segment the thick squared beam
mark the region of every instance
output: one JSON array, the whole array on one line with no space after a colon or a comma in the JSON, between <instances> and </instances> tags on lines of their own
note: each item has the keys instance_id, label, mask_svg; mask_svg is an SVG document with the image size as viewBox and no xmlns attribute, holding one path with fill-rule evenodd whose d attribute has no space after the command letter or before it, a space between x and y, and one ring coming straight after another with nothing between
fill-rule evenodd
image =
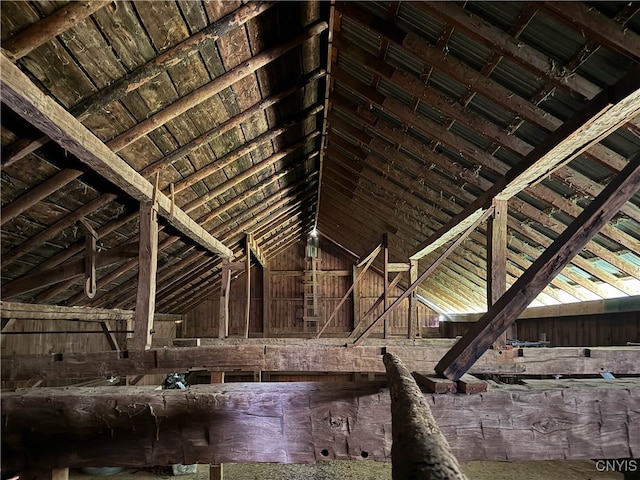
<instances>
[{"instance_id":1,"label":"thick squared beam","mask_svg":"<svg viewBox=\"0 0 640 480\"><path fill-rule=\"evenodd\" d=\"M154 187L71 115L53 100L45 95L42 91L4 55L0 55L0 74L2 90L2 101L27 121L46 134L63 148L140 202L147 202L152 200L154 193ZM168 220L175 228L209 251L224 258L233 257L232 251L208 233L182 210L174 205L169 198L160 192L156 193L158 213Z\"/></svg>"},{"instance_id":2,"label":"thick squared beam","mask_svg":"<svg viewBox=\"0 0 640 480\"><path fill-rule=\"evenodd\" d=\"M140 232L137 293L135 311L134 325L133 348L138 350L151 348L156 295L156 280L158 245L158 227L155 207L151 202L140 204Z\"/></svg>"},{"instance_id":3,"label":"thick squared beam","mask_svg":"<svg viewBox=\"0 0 640 480\"><path fill-rule=\"evenodd\" d=\"M623 204L637 192L640 187L640 153L634 156L620 173L583 212L553 243L487 312L442 359L436 367L436 373L457 381L507 328L512 324L528 305L571 260L584 246L618 211Z\"/></svg>"},{"instance_id":4,"label":"thick squared beam","mask_svg":"<svg viewBox=\"0 0 640 480\"><path fill-rule=\"evenodd\" d=\"M165 374L203 368L214 371L241 370L331 372L384 372L383 363L377 362L383 345L389 353L397 354L409 369L424 372L431 371L456 341L448 339L418 339L408 340L368 338L366 345L355 348L344 347L348 340L343 338L319 339L305 339L303 344L299 339L201 339L202 346L193 348L161 348L144 351L77 353L39 355L3 356L0 365L3 380L13 381L40 378L50 380L64 378L84 378L152 374ZM604 370L614 374L640 375L640 365L637 360L640 347L563 347L557 348L506 350L502 352L488 350L470 370L471 374L584 375L597 375Z\"/></svg>"},{"instance_id":5,"label":"thick squared beam","mask_svg":"<svg viewBox=\"0 0 640 480\"><path fill-rule=\"evenodd\" d=\"M321 460L391 461L391 396L384 383L285 383L270 382L191 386L188 390L155 390L151 387L28 389L1 395L3 467L22 468L51 468L61 464L71 467L126 466L130 467L200 463L209 464L254 462L311 463ZM423 394L423 401L430 405L434 417L458 460L551 460L638 457L640 450L640 440L633 416L619 413L640 410L640 386L636 379L601 380L527 381L527 385L501 386L480 395Z\"/></svg>"}]
</instances>

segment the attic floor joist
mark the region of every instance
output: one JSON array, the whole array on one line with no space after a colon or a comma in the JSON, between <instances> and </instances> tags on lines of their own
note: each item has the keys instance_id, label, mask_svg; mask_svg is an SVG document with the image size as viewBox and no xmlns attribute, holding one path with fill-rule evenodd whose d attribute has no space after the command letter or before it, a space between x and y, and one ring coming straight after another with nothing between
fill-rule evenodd
<instances>
[{"instance_id":1,"label":"attic floor joist","mask_svg":"<svg viewBox=\"0 0 640 480\"><path fill-rule=\"evenodd\" d=\"M211 464L255 462L306 463L324 460L350 460L361 459L389 461L391 448L391 396L383 383L331 384L314 382L281 384L255 383L195 386L185 390L153 390L142 387L45 389L30 389L2 395L3 461L8 466L37 468L99 466L133 466L207 463ZM640 443L632 416L617 413L637 411L640 406L640 387L636 379L621 380L561 381L530 381L525 385L495 387L480 395L424 395L437 422L458 460L500 460L623 458L637 457Z\"/></svg>"}]
</instances>

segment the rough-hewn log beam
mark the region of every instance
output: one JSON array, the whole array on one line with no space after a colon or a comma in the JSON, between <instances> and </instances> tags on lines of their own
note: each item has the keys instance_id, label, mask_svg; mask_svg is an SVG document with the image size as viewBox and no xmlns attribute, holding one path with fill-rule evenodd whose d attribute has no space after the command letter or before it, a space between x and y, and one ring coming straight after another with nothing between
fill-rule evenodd
<instances>
[{"instance_id":1,"label":"rough-hewn log beam","mask_svg":"<svg viewBox=\"0 0 640 480\"><path fill-rule=\"evenodd\" d=\"M387 353L383 358L386 369L390 392L392 424L392 480L407 480L421 478L437 480L467 480L447 441L434 417L429 404L411 374L395 355Z\"/></svg>"},{"instance_id":2,"label":"rough-hewn log beam","mask_svg":"<svg viewBox=\"0 0 640 480\"><path fill-rule=\"evenodd\" d=\"M640 153L634 156L622 171L582 213L554 242L534 263L441 360L436 368L436 372L454 380L458 380L490 346L506 328L514 322L527 306L599 230L605 224L616 214L621 206L640 189Z\"/></svg>"},{"instance_id":3,"label":"rough-hewn log beam","mask_svg":"<svg viewBox=\"0 0 640 480\"><path fill-rule=\"evenodd\" d=\"M24 30L10 38L2 43L2 47L6 52L7 56L15 62L40 46L48 42L57 36L73 27L96 11L109 4L111 0L91 0L93 1L75 2L69 3L47 17L31 25Z\"/></svg>"},{"instance_id":4,"label":"rough-hewn log beam","mask_svg":"<svg viewBox=\"0 0 640 480\"><path fill-rule=\"evenodd\" d=\"M391 428L391 398L384 384L373 382L343 384L313 383L254 383L192 386L187 390L155 390L143 387L44 389L28 389L2 395L2 428L3 466L22 467L140 466L203 463L209 464L254 462L307 463L322 460L390 460L391 437L383 434ZM531 382L526 385L504 386L479 395L455 395L425 394L424 398L458 460L518 460L614 458L638 457L640 439L634 433L633 417L619 413L639 410L640 387L635 379L618 380Z\"/></svg>"},{"instance_id":5,"label":"rough-hewn log beam","mask_svg":"<svg viewBox=\"0 0 640 480\"><path fill-rule=\"evenodd\" d=\"M110 352L39 355L3 356L1 366L2 380L27 380L34 377L46 379L71 378L84 378L148 374L165 374L201 368L224 371L236 370L251 371L257 369L265 371L384 372L384 365L378 360L383 345L386 351L398 355L408 369L424 372L432 371L436 364L456 341L447 339L434 341L424 340L367 339L367 344L356 348L346 348L347 339L303 340L278 339L245 339L240 342L229 339L212 341L205 346L189 348L171 348L153 349L140 352L128 351L127 355ZM595 347L591 348L564 347L557 348L506 350L501 353L495 350L488 350L470 370L473 375L481 373L543 375L558 374L567 375L598 374L604 370L616 374L640 374L640 366L637 361L640 347Z\"/></svg>"},{"instance_id":6,"label":"rough-hewn log beam","mask_svg":"<svg viewBox=\"0 0 640 480\"><path fill-rule=\"evenodd\" d=\"M49 136L64 148L137 200L143 202L152 200L153 195L153 186L113 152L102 142L53 100L44 95L25 75L3 55L0 55L0 66L3 102L10 106L17 113ZM172 205L171 200L163 194L157 192L158 212L181 232L208 250L227 259L232 256L231 251L198 225L182 210Z\"/></svg>"}]
</instances>

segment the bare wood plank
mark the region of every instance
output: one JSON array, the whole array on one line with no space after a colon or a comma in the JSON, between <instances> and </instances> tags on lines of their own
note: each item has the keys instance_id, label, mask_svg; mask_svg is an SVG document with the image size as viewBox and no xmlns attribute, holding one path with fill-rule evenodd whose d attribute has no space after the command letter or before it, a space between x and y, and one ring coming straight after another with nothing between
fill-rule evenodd
<instances>
[{"instance_id":1,"label":"bare wood plank","mask_svg":"<svg viewBox=\"0 0 640 480\"><path fill-rule=\"evenodd\" d=\"M385 312L389 306L389 291L388 282L389 284L388 275L389 272L388 267L389 259L388 236L385 232L383 239L383 294L383 308ZM387 318L385 318L383 325L383 338L387 338L388 331Z\"/></svg>"},{"instance_id":2,"label":"bare wood plank","mask_svg":"<svg viewBox=\"0 0 640 480\"><path fill-rule=\"evenodd\" d=\"M392 437L392 480L407 480L419 478L427 478L437 480L467 480L448 442L435 419L430 407L409 371L395 355L387 353L383 358L386 369L391 399Z\"/></svg>"},{"instance_id":3,"label":"bare wood plank","mask_svg":"<svg viewBox=\"0 0 640 480\"><path fill-rule=\"evenodd\" d=\"M512 286L440 361L436 368L436 372L454 380L459 379L488 348L507 327L524 311L526 307L539 293L571 260L583 247L618 211L621 206L640 189L640 154L636 154L622 171L582 213L553 243Z\"/></svg>"},{"instance_id":4,"label":"bare wood plank","mask_svg":"<svg viewBox=\"0 0 640 480\"><path fill-rule=\"evenodd\" d=\"M10 60L16 61L23 57L33 50L50 41L62 33L70 29L93 13L112 2L103 0L93 0L82 2L73 2L66 5L47 17L31 25L24 30L3 42L2 46Z\"/></svg>"},{"instance_id":5,"label":"bare wood plank","mask_svg":"<svg viewBox=\"0 0 640 480\"><path fill-rule=\"evenodd\" d=\"M20 472L20 477L24 480L69 480L69 468L62 468L40 469L31 469L27 468Z\"/></svg>"},{"instance_id":6,"label":"bare wood plank","mask_svg":"<svg viewBox=\"0 0 640 480\"><path fill-rule=\"evenodd\" d=\"M263 324L263 337L270 337L271 319L271 277L269 268L268 264L264 264L262 270L263 292L262 310Z\"/></svg>"},{"instance_id":7,"label":"bare wood plank","mask_svg":"<svg viewBox=\"0 0 640 480\"><path fill-rule=\"evenodd\" d=\"M410 265L409 263L399 262L389 262L388 265L388 272L390 273L401 272L408 272L410 269Z\"/></svg>"},{"instance_id":8,"label":"bare wood plank","mask_svg":"<svg viewBox=\"0 0 640 480\"><path fill-rule=\"evenodd\" d=\"M156 279L158 244L158 227L155 206L151 203L147 202L140 205L140 230L138 280L134 325L133 347L139 351L151 348L156 295Z\"/></svg>"},{"instance_id":9,"label":"bare wood plank","mask_svg":"<svg viewBox=\"0 0 640 480\"><path fill-rule=\"evenodd\" d=\"M384 299L384 293L378 297L374 303L366 312L362 317L360 324L363 325L366 318L371 314L383 303ZM403 276L402 272L398 272L389 285L389 290L393 289L398 285L401 280ZM354 337L360 329L358 329L351 333L350 338Z\"/></svg>"},{"instance_id":10,"label":"bare wood plank","mask_svg":"<svg viewBox=\"0 0 640 480\"><path fill-rule=\"evenodd\" d=\"M455 241L419 276L417 280L410 285L394 302L391 306L374 321L350 346L357 347L362 343L373 330L378 323L398 308L402 301L406 298L444 261L455 248L457 248L479 224L486 219L491 212L491 208L483 213L461 234L459 238Z\"/></svg>"},{"instance_id":11,"label":"bare wood plank","mask_svg":"<svg viewBox=\"0 0 640 480\"><path fill-rule=\"evenodd\" d=\"M203 463L207 464L257 462L312 463L322 459L339 460L361 460L365 451L369 460L390 461L391 439L379 432L391 429L391 398L384 384L376 382L344 383L289 383L268 382L191 386L188 391L133 387L107 388L31 389L2 394L3 429L3 466L24 467L28 455L31 467L51 467L56 462L74 467L91 466L132 466ZM636 379L561 382L538 386L534 383L493 389L484 394L482 403L476 395L423 395L454 454L460 460L510 460L589 459L604 456L626 458L640 447L638 436L626 434L633 431L632 417L618 413L639 410L640 389ZM238 432L234 435L214 435L219 431ZM56 441L46 441L57 431ZM79 408L88 414L77 415ZM60 414L51 416L52 408ZM460 436L461 429L470 434Z\"/></svg>"},{"instance_id":12,"label":"bare wood plank","mask_svg":"<svg viewBox=\"0 0 640 480\"><path fill-rule=\"evenodd\" d=\"M354 287L363 277L366 272L372 264L375 259L377 255L382 249L382 245L380 244L370 253L365 264L360 272L353 285L351 285L334 310L323 326L317 334L316 338L320 338L322 334L336 315L342 305L346 300L351 293Z\"/></svg>"},{"instance_id":13,"label":"bare wood plank","mask_svg":"<svg viewBox=\"0 0 640 480\"><path fill-rule=\"evenodd\" d=\"M24 74L3 55L0 55L0 71L3 93L3 101L29 122L47 134L54 140L85 163L139 201L150 201L153 195L153 186L54 101L44 95ZM207 232L183 211L177 207L172 210L172 204L169 198L158 191L157 200L159 213L181 232L211 252L226 258L232 257L232 252Z\"/></svg>"},{"instance_id":14,"label":"bare wood plank","mask_svg":"<svg viewBox=\"0 0 640 480\"><path fill-rule=\"evenodd\" d=\"M180 99L109 141L107 145L115 151L122 149L144 136L190 109L198 105L207 99L246 77L253 74L259 69L265 66L307 40L318 35L328 28L327 23L320 21L308 28L304 33L285 43L258 54L222 75Z\"/></svg>"}]
</instances>

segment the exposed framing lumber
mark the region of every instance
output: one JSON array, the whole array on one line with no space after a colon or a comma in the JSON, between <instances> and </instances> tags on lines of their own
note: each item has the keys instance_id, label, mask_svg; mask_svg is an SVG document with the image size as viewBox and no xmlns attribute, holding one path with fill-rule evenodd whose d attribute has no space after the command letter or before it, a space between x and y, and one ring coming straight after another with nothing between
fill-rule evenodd
<instances>
[{"instance_id":1,"label":"exposed framing lumber","mask_svg":"<svg viewBox=\"0 0 640 480\"><path fill-rule=\"evenodd\" d=\"M526 307L550 281L554 277L561 271L599 229L617 213L621 205L634 195L640 187L640 154L636 154L625 168L556 240L464 336L442 359L436 367L436 372L453 380L458 380L522 312Z\"/></svg>"},{"instance_id":2,"label":"exposed framing lumber","mask_svg":"<svg viewBox=\"0 0 640 480\"><path fill-rule=\"evenodd\" d=\"M4 55L0 55L0 70L3 101L27 121L45 133L65 149L137 200L142 202L151 201L153 194L153 186L54 101L46 96L14 65ZM224 246L201 227L180 208L174 207L170 199L160 192L157 192L158 212L182 233L213 253L225 258L232 257L231 250Z\"/></svg>"},{"instance_id":3,"label":"exposed framing lumber","mask_svg":"<svg viewBox=\"0 0 640 480\"><path fill-rule=\"evenodd\" d=\"M265 66L307 40L320 34L329 27L326 22L320 21L310 26L301 34L289 41L258 54L203 86L188 94L111 140L106 144L115 151L120 150L173 119L244 78L255 73L259 69Z\"/></svg>"},{"instance_id":4,"label":"exposed framing lumber","mask_svg":"<svg viewBox=\"0 0 640 480\"><path fill-rule=\"evenodd\" d=\"M151 347L156 295L156 280L158 245L158 227L155 206L151 201L140 204L140 232L137 291L134 322L133 348L139 350L149 349Z\"/></svg>"},{"instance_id":5,"label":"exposed framing lumber","mask_svg":"<svg viewBox=\"0 0 640 480\"><path fill-rule=\"evenodd\" d=\"M100 325L104 332L107 340L112 350L120 352L120 348L117 341L117 340L111 327L108 320L106 321L100 321Z\"/></svg>"},{"instance_id":6,"label":"exposed framing lumber","mask_svg":"<svg viewBox=\"0 0 640 480\"><path fill-rule=\"evenodd\" d=\"M29 274L7 283L2 288L2 297L6 299L20 295L36 289L40 288L70 279L77 279L85 273L84 259L76 259L68 262L61 266L51 268L37 273ZM130 243L101 252L97 253L96 260L96 268L98 269L138 256L138 242Z\"/></svg>"},{"instance_id":7,"label":"exposed framing lumber","mask_svg":"<svg viewBox=\"0 0 640 480\"><path fill-rule=\"evenodd\" d=\"M415 336L422 337L420 325L418 325L419 320L418 315L418 301L415 290L409 297L408 326L408 338L411 339L417 337ZM410 260L409 280L410 284L415 283L418 277L419 269L418 260Z\"/></svg>"},{"instance_id":8,"label":"exposed framing lumber","mask_svg":"<svg viewBox=\"0 0 640 480\"><path fill-rule=\"evenodd\" d=\"M529 186L538 182L546 176L567 163L633 117L640 111L640 86L638 70L634 70L610 89L602 92L585 104L585 108L569 119L533 150L520 162L500 179L486 192L469 205L449 222L425 241L410 258L419 258L429 253L452 237L459 224L470 223L468 218L488 207L494 198L507 200Z\"/></svg>"},{"instance_id":9,"label":"exposed framing lumber","mask_svg":"<svg viewBox=\"0 0 640 480\"><path fill-rule=\"evenodd\" d=\"M391 425L391 398L384 384L375 382L345 383L267 383L193 385L187 390L155 390L151 387L28 389L2 395L3 445L3 463L8 467L51 467L61 463L71 467L94 466L133 466L204 463L208 464L253 462L312 463L322 459L390 461L391 439L380 431L388 432ZM640 392L637 379L618 380L534 382L518 386L501 386L480 396L424 394L424 403L428 404L458 460L558 460L600 458L605 451L608 458L637 457L638 438L633 432L631 417L618 412L637 411ZM235 432L231 435L216 435L211 432ZM87 414L77 415L79 409Z\"/></svg>"},{"instance_id":10,"label":"exposed framing lumber","mask_svg":"<svg viewBox=\"0 0 640 480\"><path fill-rule=\"evenodd\" d=\"M430 372L456 341L449 339L386 339L367 338L367 344L356 348L346 348L347 338L300 339L215 339L201 339L201 347L160 348L141 351L115 352L73 353L38 355L17 355L3 356L0 367L3 380L15 381L36 378L52 379L69 378L85 378L150 374L165 374L203 368L213 371L241 370L325 372L369 372L384 373L384 365L379 361L382 346L389 352L398 355L410 371ZM602 370L621 375L640 375L640 366L637 360L640 347L557 347L553 348L535 348L498 351L489 349L470 370L470 374L579 375L598 375Z\"/></svg>"},{"instance_id":11,"label":"exposed framing lumber","mask_svg":"<svg viewBox=\"0 0 640 480\"><path fill-rule=\"evenodd\" d=\"M220 310L218 319L219 323L219 329L218 338L226 338L229 334L229 304L231 280L231 269L228 262L223 260L221 272Z\"/></svg>"},{"instance_id":12,"label":"exposed framing lumber","mask_svg":"<svg viewBox=\"0 0 640 480\"><path fill-rule=\"evenodd\" d=\"M267 264L267 259L252 234L247 234L247 240L248 248L253 255L257 259L260 266L264 268Z\"/></svg>"},{"instance_id":13,"label":"exposed framing lumber","mask_svg":"<svg viewBox=\"0 0 640 480\"><path fill-rule=\"evenodd\" d=\"M85 172L74 169L65 169L48 179L39 185L29 190L12 202L2 207L2 215L0 218L0 225L3 225L19 215L37 203L80 176Z\"/></svg>"},{"instance_id":14,"label":"exposed framing lumber","mask_svg":"<svg viewBox=\"0 0 640 480\"><path fill-rule=\"evenodd\" d=\"M384 293L378 297L374 303L365 313L360 320L359 326L363 324L365 319L379 307L384 301ZM398 272L390 283L387 289L391 290L397 286L402 279L403 275L402 272ZM349 338L354 337L359 328L355 328Z\"/></svg>"},{"instance_id":15,"label":"exposed framing lumber","mask_svg":"<svg viewBox=\"0 0 640 480\"><path fill-rule=\"evenodd\" d=\"M397 356L387 353L383 356L390 390L392 426L392 480L407 480L421 478L449 480L466 480L466 476L462 473L461 468L431 411L429 404L412 376Z\"/></svg>"},{"instance_id":16,"label":"exposed framing lumber","mask_svg":"<svg viewBox=\"0 0 640 480\"><path fill-rule=\"evenodd\" d=\"M362 343L373 330L378 323L382 321L394 311L397 309L403 300L412 294L421 283L434 271L438 268L449 255L456 248L470 235L472 231L492 213L492 207L479 216L439 257L404 291L393 303L393 304L380 315L350 346L357 347Z\"/></svg>"},{"instance_id":17,"label":"exposed framing lumber","mask_svg":"<svg viewBox=\"0 0 640 480\"><path fill-rule=\"evenodd\" d=\"M358 276L342 298L334 310L320 330L315 338L319 338L336 315L343 304L352 292L355 285L360 282L367 270L370 268L379 252L382 250L383 246L380 244L360 263L357 266L362 268Z\"/></svg>"},{"instance_id":18,"label":"exposed framing lumber","mask_svg":"<svg viewBox=\"0 0 640 480\"><path fill-rule=\"evenodd\" d=\"M251 235L247 234L245 240L245 251L246 249L245 258L245 266L244 273L245 271L246 290L244 324L244 337L249 338L250 315L251 295L251 250L250 245L251 239Z\"/></svg>"},{"instance_id":19,"label":"exposed framing lumber","mask_svg":"<svg viewBox=\"0 0 640 480\"><path fill-rule=\"evenodd\" d=\"M15 62L40 46L50 41L62 33L72 28L86 18L98 10L112 2L108 0L91 0L93 1L75 2L69 3L45 18L31 25L25 29L2 43L2 47L5 51L6 56Z\"/></svg>"},{"instance_id":20,"label":"exposed framing lumber","mask_svg":"<svg viewBox=\"0 0 640 480\"><path fill-rule=\"evenodd\" d=\"M507 268L508 249L507 244L507 230L508 200L493 199L493 215L489 218L487 226L487 266L486 270L487 290L487 308L495 304L498 299L506 292ZM495 347L502 348L506 345L507 338L517 338L511 330L509 333L505 332L496 343ZM512 330L514 326L509 328Z\"/></svg>"},{"instance_id":21,"label":"exposed framing lumber","mask_svg":"<svg viewBox=\"0 0 640 480\"><path fill-rule=\"evenodd\" d=\"M133 320L135 313L131 310L103 309L88 307L67 307L63 306L30 304L23 303L2 301L0 304L0 318L6 318L40 320L73 320L103 322L104 321L124 321ZM171 314L155 313L154 318L155 322L162 321L169 321L173 322L183 320L182 315Z\"/></svg>"}]
</instances>

